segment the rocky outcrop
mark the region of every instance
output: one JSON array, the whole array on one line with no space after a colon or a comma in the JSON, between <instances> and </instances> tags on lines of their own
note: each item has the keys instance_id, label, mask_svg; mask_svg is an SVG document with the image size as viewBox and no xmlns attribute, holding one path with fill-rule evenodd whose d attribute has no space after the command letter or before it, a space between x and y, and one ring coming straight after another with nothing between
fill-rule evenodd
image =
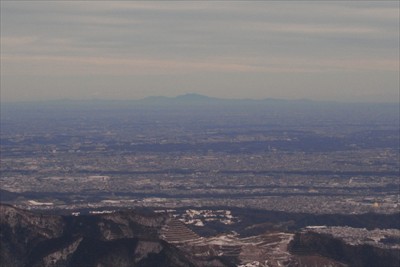
<instances>
[{"instance_id":1,"label":"rocky outcrop","mask_svg":"<svg viewBox=\"0 0 400 267\"><path fill-rule=\"evenodd\" d=\"M393 266L399 266L400 258L399 250L391 249L384 249L370 245L362 244L364 245L355 245L347 244L342 240L335 238L330 235L311 232L301 232L296 234L289 245L289 249L292 253L303 256L308 255L318 255L325 258L329 258L348 266L359 266L370 267L383 266L388 267ZM336 267L340 265L332 265Z\"/></svg>"},{"instance_id":2,"label":"rocky outcrop","mask_svg":"<svg viewBox=\"0 0 400 267\"><path fill-rule=\"evenodd\" d=\"M0 205L0 245L1 257L0 266L23 266L29 262L29 254L31 254L33 249L50 240L58 238L62 236L65 223L61 217L44 215L39 215L26 212L7 205Z\"/></svg>"}]
</instances>

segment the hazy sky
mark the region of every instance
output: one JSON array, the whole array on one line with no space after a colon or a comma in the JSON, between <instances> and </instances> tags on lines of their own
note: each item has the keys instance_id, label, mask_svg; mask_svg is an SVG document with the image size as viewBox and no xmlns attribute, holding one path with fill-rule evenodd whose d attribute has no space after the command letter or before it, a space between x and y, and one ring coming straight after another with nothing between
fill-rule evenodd
<instances>
[{"instance_id":1,"label":"hazy sky","mask_svg":"<svg viewBox=\"0 0 400 267\"><path fill-rule=\"evenodd\" d=\"M67 98L76 99L135 99L153 95L173 96L190 92L225 98L304 98L320 100L397 102L399 97L399 1L327 1L311 2L289 1L186 1L143 2L89 1L5 1L1 0L1 101L43 100Z\"/></svg>"}]
</instances>

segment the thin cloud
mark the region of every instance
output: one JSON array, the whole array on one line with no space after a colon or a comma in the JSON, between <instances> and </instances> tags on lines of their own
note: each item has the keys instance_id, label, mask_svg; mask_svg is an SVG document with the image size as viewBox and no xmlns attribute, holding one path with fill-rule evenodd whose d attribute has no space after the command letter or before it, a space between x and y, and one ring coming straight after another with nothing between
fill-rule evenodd
<instances>
[{"instance_id":1,"label":"thin cloud","mask_svg":"<svg viewBox=\"0 0 400 267\"><path fill-rule=\"evenodd\" d=\"M310 77L305 85L309 91L320 89L324 82L334 83L339 80L348 82L350 90L347 96L361 95L364 90L375 91L387 86L386 92L398 91L399 3L386 1L324 1L318 2L298 1L192 2L84 1L3 1L1 11L1 57L2 91L10 95L19 90L30 90L19 88L18 83L31 84L29 79L36 76L44 77L61 82L72 76L90 78L97 75L119 77L120 86L128 86L133 75L144 77L154 75L173 75L174 81L185 80L188 75L193 78L192 88L201 88L206 81L218 80L220 95L226 93L246 96L251 91L231 92L235 86L229 86L230 78L223 82L224 77L235 77L237 81L251 79L252 87L257 88L272 84L280 91L286 90L287 97L291 94L289 81L298 79L299 75ZM173 93L173 88L181 85L171 82L165 92ZM51 89L47 83L36 85L44 92ZM152 86L164 87L165 83L161 80L154 80ZM253 96L269 97L261 94L261 89L253 91ZM81 90L96 90L88 86ZM47 79L37 79L38 83ZM147 84L143 77L142 84ZM337 86L331 83L330 88Z\"/></svg>"},{"instance_id":2,"label":"thin cloud","mask_svg":"<svg viewBox=\"0 0 400 267\"><path fill-rule=\"evenodd\" d=\"M187 61L138 58L92 57L85 57L45 56L3 56L2 61L10 66L7 72L34 75L81 75L94 74L99 75L103 74L120 76L129 75L173 74L218 72L231 73L312 73L346 71L398 71L398 62L394 60L371 59L362 61L345 59L340 60L336 59L328 59L317 61L312 61L305 59L274 58L262 63L239 58L235 59L234 58L224 59L219 58L202 61Z\"/></svg>"}]
</instances>

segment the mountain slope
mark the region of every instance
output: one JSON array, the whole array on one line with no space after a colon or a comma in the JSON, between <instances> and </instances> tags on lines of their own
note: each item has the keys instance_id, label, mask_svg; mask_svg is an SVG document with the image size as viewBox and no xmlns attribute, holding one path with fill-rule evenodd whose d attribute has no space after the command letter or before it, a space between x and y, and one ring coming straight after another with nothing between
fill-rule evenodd
<instances>
[{"instance_id":1,"label":"mountain slope","mask_svg":"<svg viewBox=\"0 0 400 267\"><path fill-rule=\"evenodd\" d=\"M38 266L48 267L53 266L112 266L125 267L164 266L203 266L194 260L187 254L165 241L160 239L159 234L161 229L170 218L164 215L142 214L131 212L122 212L93 216L81 216L77 217L65 216L53 216L36 214L18 209L7 205L0 205L0 225L1 267Z\"/></svg>"}]
</instances>

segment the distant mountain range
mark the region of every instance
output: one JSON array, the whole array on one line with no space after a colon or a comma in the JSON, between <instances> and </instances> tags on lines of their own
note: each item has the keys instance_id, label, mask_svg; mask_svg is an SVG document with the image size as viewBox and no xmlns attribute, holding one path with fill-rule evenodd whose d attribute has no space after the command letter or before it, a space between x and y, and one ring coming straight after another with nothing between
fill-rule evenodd
<instances>
[{"instance_id":1,"label":"distant mountain range","mask_svg":"<svg viewBox=\"0 0 400 267\"><path fill-rule=\"evenodd\" d=\"M189 94L179 95L175 97L155 96L150 96L140 100L143 101L155 101L153 100L160 101L158 100L165 101L175 100L180 101L213 101L217 100L219 101L223 99L212 97L207 96L194 93L187 93Z\"/></svg>"},{"instance_id":2,"label":"distant mountain range","mask_svg":"<svg viewBox=\"0 0 400 267\"><path fill-rule=\"evenodd\" d=\"M265 104L272 105L294 105L292 104L301 105L359 105L363 106L368 105L383 105L398 106L398 103L370 103L358 102L354 103L348 102L324 101L320 101L305 99L282 99L276 98L254 99L244 98L246 99L219 98L193 93L186 93L188 94L179 95L175 97L157 96L151 96L140 99L122 100L91 99L83 100L64 99L41 101L15 102L3 102L2 104L7 106L12 105L19 105L24 104L33 105L37 104L46 105L95 105L93 104L99 105L103 104L110 105L122 104L139 105L197 105L244 105L261 105Z\"/></svg>"},{"instance_id":3,"label":"distant mountain range","mask_svg":"<svg viewBox=\"0 0 400 267\"><path fill-rule=\"evenodd\" d=\"M7 104L31 103L52 104L58 104L79 103L83 104L86 103L90 104L97 103L121 103L144 104L163 104L174 103L172 104L181 103L243 103L278 102L317 102L319 101L305 100L290 100L269 98L263 99L235 99L223 98L211 97L199 94L193 93L186 93L188 94L179 95L175 97L159 96L150 96L140 99L118 100L96 99L75 100L73 99L61 99L41 101L35 101L13 102L4 102Z\"/></svg>"},{"instance_id":4,"label":"distant mountain range","mask_svg":"<svg viewBox=\"0 0 400 267\"><path fill-rule=\"evenodd\" d=\"M263 104L270 103L268 104L277 103L309 103L318 102L320 101L302 100L290 100L269 98L263 99L237 99L221 98L211 97L194 93L187 93L189 94L179 95L175 97L155 96L148 97L138 100L131 101L136 103L159 104L221 104L235 105L252 104Z\"/></svg>"}]
</instances>

